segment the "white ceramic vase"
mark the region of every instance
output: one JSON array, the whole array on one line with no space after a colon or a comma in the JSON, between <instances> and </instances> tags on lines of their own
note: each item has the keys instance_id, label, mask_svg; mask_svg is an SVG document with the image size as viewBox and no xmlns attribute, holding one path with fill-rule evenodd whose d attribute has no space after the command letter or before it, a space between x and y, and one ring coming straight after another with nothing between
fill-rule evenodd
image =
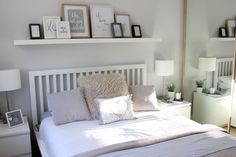
<instances>
[{"instance_id":1,"label":"white ceramic vase","mask_svg":"<svg viewBox=\"0 0 236 157\"><path fill-rule=\"evenodd\" d=\"M197 93L202 93L203 89L202 87L197 87L197 91L196 89Z\"/></svg>"},{"instance_id":2,"label":"white ceramic vase","mask_svg":"<svg viewBox=\"0 0 236 157\"><path fill-rule=\"evenodd\" d=\"M173 101L175 98L175 92L169 92L168 90L168 96L170 101Z\"/></svg>"}]
</instances>

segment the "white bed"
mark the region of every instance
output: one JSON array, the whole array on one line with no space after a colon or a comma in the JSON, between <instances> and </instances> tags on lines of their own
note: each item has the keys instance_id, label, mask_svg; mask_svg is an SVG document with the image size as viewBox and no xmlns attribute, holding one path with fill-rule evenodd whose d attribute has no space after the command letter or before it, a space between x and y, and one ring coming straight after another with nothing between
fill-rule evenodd
<instances>
[{"instance_id":1,"label":"white bed","mask_svg":"<svg viewBox=\"0 0 236 157\"><path fill-rule=\"evenodd\" d=\"M139 119L119 122L106 125L99 125L97 121L91 121L75 122L68 124L57 126L54 124L51 117L43 119L43 115L48 109L45 96L49 93L54 93L77 88L77 78L82 75L89 75L97 73L119 73L124 75L128 85L142 85L146 84L146 65L140 64L138 65L108 66L103 67L54 70L38 71L30 72L30 86L31 102L33 125L37 125L41 123L40 130L40 134L35 128L35 132L42 156L45 157L91 157L95 156L108 157L120 156L125 157L131 157L133 156L142 157L147 155L151 157L160 156L170 157L173 156L205 156L218 157L228 153L229 156L236 152L236 139L225 133L219 128L213 126L201 125L197 123L180 116L175 115L174 113L158 112L148 112L136 114ZM169 152L170 147L176 147L170 150Z\"/></svg>"}]
</instances>

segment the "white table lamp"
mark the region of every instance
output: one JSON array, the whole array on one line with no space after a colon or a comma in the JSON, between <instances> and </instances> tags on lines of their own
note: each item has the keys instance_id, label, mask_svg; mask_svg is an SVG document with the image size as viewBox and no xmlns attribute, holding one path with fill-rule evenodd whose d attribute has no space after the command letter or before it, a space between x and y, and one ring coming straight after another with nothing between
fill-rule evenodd
<instances>
[{"instance_id":1,"label":"white table lamp","mask_svg":"<svg viewBox=\"0 0 236 157\"><path fill-rule=\"evenodd\" d=\"M163 89L162 93L164 96L164 89L165 81L164 77L166 76L170 76L174 74L174 60L156 60L155 63L155 71L157 75L158 76L162 76L163 78Z\"/></svg>"},{"instance_id":2,"label":"white table lamp","mask_svg":"<svg viewBox=\"0 0 236 157\"><path fill-rule=\"evenodd\" d=\"M9 70L0 70L0 91L1 93L3 91L7 93L6 94L7 108L9 112L10 110L8 95L8 91L11 91L16 90L21 88L21 81L20 74L20 70L16 69L13 69Z\"/></svg>"}]
</instances>

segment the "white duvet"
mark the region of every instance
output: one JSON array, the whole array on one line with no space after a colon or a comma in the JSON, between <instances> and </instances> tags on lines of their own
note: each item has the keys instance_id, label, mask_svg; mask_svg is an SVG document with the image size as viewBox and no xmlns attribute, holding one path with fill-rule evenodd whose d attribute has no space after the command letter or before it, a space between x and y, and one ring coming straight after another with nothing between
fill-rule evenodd
<instances>
[{"instance_id":1,"label":"white duvet","mask_svg":"<svg viewBox=\"0 0 236 157\"><path fill-rule=\"evenodd\" d=\"M137 140L153 136L161 135L165 135L167 133L172 133L177 132L181 130L190 128L195 127L200 127L201 125L197 123L180 116L176 116L175 114L161 111L162 112L149 112L136 114L137 120L123 121L114 123L106 125L99 125L99 121L88 121L76 122L64 125L59 126L55 126L51 117L44 119L41 124L40 129L40 135L44 142L47 148L48 152L51 157L68 157L73 156L87 152L96 149L102 148L110 145Z\"/></svg>"}]
</instances>

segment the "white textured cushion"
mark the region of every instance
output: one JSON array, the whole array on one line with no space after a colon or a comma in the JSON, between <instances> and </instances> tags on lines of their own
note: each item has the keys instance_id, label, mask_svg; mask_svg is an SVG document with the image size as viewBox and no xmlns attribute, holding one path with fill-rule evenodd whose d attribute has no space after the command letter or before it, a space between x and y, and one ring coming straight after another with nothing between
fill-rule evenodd
<instances>
[{"instance_id":1,"label":"white textured cushion","mask_svg":"<svg viewBox=\"0 0 236 157\"><path fill-rule=\"evenodd\" d=\"M83 93L81 89L74 89L76 90L67 91L59 93L50 94L47 96L48 102L48 103L51 106L53 119L56 125L58 125L68 123L75 121L86 120L91 120L90 115L88 110L87 105L83 96Z\"/></svg>"},{"instance_id":2,"label":"white textured cushion","mask_svg":"<svg viewBox=\"0 0 236 157\"><path fill-rule=\"evenodd\" d=\"M79 79L79 86L83 88L84 88L84 93L85 99L88 105L89 110L93 119L99 119L99 114L96 103L94 102L95 98L111 98L121 96L125 96L129 94L128 89L128 87L125 81L123 76L119 74L94 74L96 75L84 76L80 76Z\"/></svg>"},{"instance_id":3,"label":"white textured cushion","mask_svg":"<svg viewBox=\"0 0 236 157\"><path fill-rule=\"evenodd\" d=\"M132 100L134 105L134 111L145 111L158 110L158 106L157 102L156 93L154 88L155 87L150 85L148 86L141 85L139 86L130 86L129 90L132 95Z\"/></svg>"},{"instance_id":4,"label":"white textured cushion","mask_svg":"<svg viewBox=\"0 0 236 157\"><path fill-rule=\"evenodd\" d=\"M134 116L134 115L132 103L130 95L126 96L116 97L115 98L107 99L95 99L96 104L97 103L100 115L100 124L107 124L118 121L123 120L128 120L136 118Z\"/></svg>"}]
</instances>

